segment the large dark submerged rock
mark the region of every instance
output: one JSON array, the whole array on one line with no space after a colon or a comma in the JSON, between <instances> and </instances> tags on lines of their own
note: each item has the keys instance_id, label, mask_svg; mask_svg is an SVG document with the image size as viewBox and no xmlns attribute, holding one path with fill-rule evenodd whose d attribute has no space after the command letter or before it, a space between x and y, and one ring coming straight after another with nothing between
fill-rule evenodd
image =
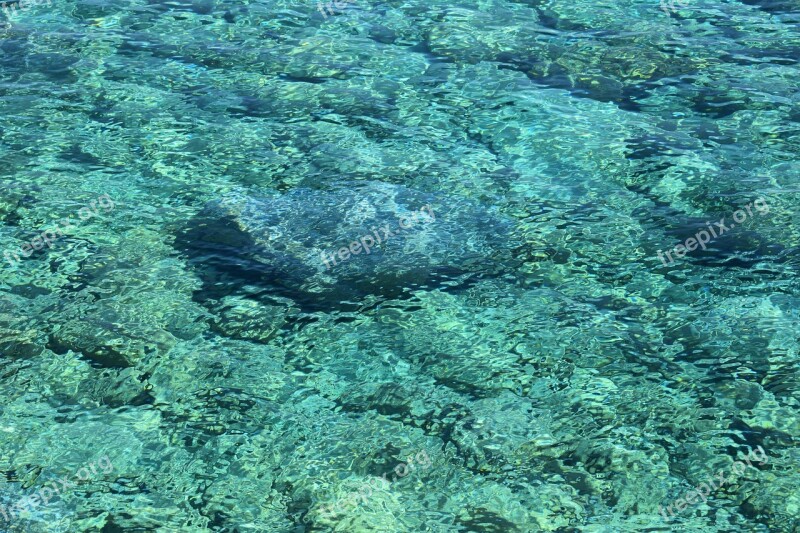
<instances>
[{"instance_id":1,"label":"large dark submerged rock","mask_svg":"<svg viewBox=\"0 0 800 533\"><path fill-rule=\"evenodd\" d=\"M513 222L467 199L423 193L401 186L369 181L328 191L298 189L281 196L259 198L234 194L208 204L176 238L176 247L186 254L204 281L201 299L220 298L235 292L244 292L251 295L289 297L306 309L344 308L358 304L369 294L391 299L401 297L416 289L455 287L481 276L508 273L513 269L515 241ZM337 252L357 242L348 258L344 261ZM363 247L374 241L368 254ZM393 234L387 238L384 227Z\"/></svg>"}]
</instances>

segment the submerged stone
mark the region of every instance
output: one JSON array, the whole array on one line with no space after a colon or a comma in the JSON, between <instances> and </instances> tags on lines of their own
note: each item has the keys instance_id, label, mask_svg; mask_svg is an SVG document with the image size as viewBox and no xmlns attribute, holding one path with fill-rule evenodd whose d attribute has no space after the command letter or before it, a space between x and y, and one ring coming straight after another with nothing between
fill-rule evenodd
<instances>
[{"instance_id":1,"label":"submerged stone","mask_svg":"<svg viewBox=\"0 0 800 533\"><path fill-rule=\"evenodd\" d=\"M60 323L49 336L47 348L58 354L63 354L69 351L80 354L83 359L96 368L127 368L135 365L147 357L168 352L178 340L168 332L153 325L124 308L120 309L111 302L99 302L91 312L79 313Z\"/></svg>"},{"instance_id":2,"label":"submerged stone","mask_svg":"<svg viewBox=\"0 0 800 533\"><path fill-rule=\"evenodd\" d=\"M328 191L297 189L281 196L261 198L234 194L208 204L177 237L175 247L186 253L205 283L203 299L218 299L241 290L252 295L290 297L305 309L342 308L357 304L370 295L388 298L400 297L412 290L458 285L476 276L501 274L511 268L515 238L513 222L469 200L419 192L402 186L368 181Z\"/></svg>"}]
</instances>

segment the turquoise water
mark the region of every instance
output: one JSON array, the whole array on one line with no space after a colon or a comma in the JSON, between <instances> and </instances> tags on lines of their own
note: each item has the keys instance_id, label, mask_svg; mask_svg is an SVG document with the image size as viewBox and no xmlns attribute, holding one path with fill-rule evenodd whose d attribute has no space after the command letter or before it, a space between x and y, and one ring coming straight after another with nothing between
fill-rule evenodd
<instances>
[{"instance_id":1,"label":"turquoise water","mask_svg":"<svg viewBox=\"0 0 800 533\"><path fill-rule=\"evenodd\" d=\"M0 532L439 532L800 531L800 435L798 154L800 150L800 4L795 0L632 0L345 1L336 3L196 0L52 0L0 8L0 46Z\"/></svg>"}]
</instances>

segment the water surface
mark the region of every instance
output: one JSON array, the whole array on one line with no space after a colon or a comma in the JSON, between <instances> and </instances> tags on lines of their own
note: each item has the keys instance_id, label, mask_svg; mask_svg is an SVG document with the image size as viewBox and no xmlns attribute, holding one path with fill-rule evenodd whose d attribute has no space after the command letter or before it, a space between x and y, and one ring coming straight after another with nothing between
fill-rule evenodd
<instances>
[{"instance_id":1,"label":"water surface","mask_svg":"<svg viewBox=\"0 0 800 533\"><path fill-rule=\"evenodd\" d=\"M0 531L415 532L796 531L800 528L798 314L798 201L800 9L795 1L539 0L338 2L179 0L58 0L5 11L0 60L0 254L0 413ZM366 253L362 238L429 203L436 220L401 233ZM9 509L64 478L74 481L46 502ZM687 505L686 496L722 471L727 482ZM728 229L686 251L719 221ZM321 253L339 257L328 270Z\"/></svg>"}]
</instances>

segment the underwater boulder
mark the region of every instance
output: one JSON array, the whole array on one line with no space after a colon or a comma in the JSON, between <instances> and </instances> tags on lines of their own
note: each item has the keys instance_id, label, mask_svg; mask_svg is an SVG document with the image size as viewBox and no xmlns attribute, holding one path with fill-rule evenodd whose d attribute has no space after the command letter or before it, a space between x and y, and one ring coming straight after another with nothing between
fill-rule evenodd
<instances>
[{"instance_id":1,"label":"underwater boulder","mask_svg":"<svg viewBox=\"0 0 800 533\"><path fill-rule=\"evenodd\" d=\"M46 347L58 355L71 351L79 355L95 368L115 368L119 369L131 367L149 357L168 352L178 340L168 332L152 325L132 314L127 314L113 303L98 302L92 311L85 313L75 312L73 316L59 324L49 336Z\"/></svg>"},{"instance_id":2,"label":"underwater boulder","mask_svg":"<svg viewBox=\"0 0 800 533\"><path fill-rule=\"evenodd\" d=\"M30 314L26 314L26 310L36 309L36 305L32 300L28 300L20 296L6 293L0 300L0 358L30 358L38 355L43 351L44 343L43 335L37 325L36 321Z\"/></svg>"},{"instance_id":3,"label":"underwater boulder","mask_svg":"<svg viewBox=\"0 0 800 533\"><path fill-rule=\"evenodd\" d=\"M419 192L402 186L375 182L368 182L329 190L296 189L282 196L262 197L234 194L209 203L176 238L175 247L185 253L204 281L201 300L218 299L243 291L251 296L289 297L305 309L341 308L356 305L369 295L390 298L402 297L412 290L458 285L480 275L498 275L511 269L515 239L513 222L467 199Z\"/></svg>"}]
</instances>

